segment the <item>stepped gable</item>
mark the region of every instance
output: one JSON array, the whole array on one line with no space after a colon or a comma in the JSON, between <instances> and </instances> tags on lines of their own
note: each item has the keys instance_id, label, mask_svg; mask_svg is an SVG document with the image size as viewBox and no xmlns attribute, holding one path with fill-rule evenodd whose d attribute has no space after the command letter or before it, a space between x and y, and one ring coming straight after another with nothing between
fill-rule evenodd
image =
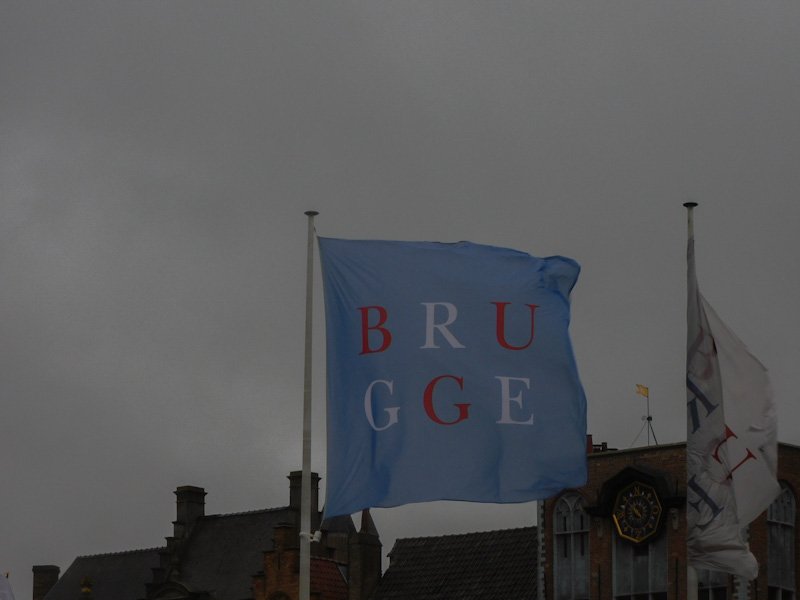
<instances>
[{"instance_id":1,"label":"stepped gable","mask_svg":"<svg viewBox=\"0 0 800 600\"><path fill-rule=\"evenodd\" d=\"M536 597L537 531L535 526L513 529L433 537L398 539L389 555L391 561L371 600L389 600L413 598L417 600L440 600L455 598L462 600L528 600Z\"/></svg>"},{"instance_id":2,"label":"stepped gable","mask_svg":"<svg viewBox=\"0 0 800 600\"><path fill-rule=\"evenodd\" d=\"M295 513L288 507L227 514L199 516L194 523L169 579L189 590L209 592L219 600L237 600L253 597L250 587L253 575L262 568L263 552L273 548L273 528L280 523L291 522ZM82 583L86 577L92 583L91 600L139 600L148 596L147 586L153 584L154 570L161 566L161 557L168 548L148 549L78 557L47 594L44 600L74 600L81 597Z\"/></svg>"},{"instance_id":3,"label":"stepped gable","mask_svg":"<svg viewBox=\"0 0 800 600\"><path fill-rule=\"evenodd\" d=\"M280 523L293 521L294 516L289 507L220 515L201 516L194 525L181 557L176 578L189 589L211 592L218 600L236 600L252 597L251 586L252 576L263 568L263 553L273 548L273 528Z\"/></svg>"},{"instance_id":4,"label":"stepped gable","mask_svg":"<svg viewBox=\"0 0 800 600\"><path fill-rule=\"evenodd\" d=\"M205 489L194 486L181 486L176 489L176 518L173 522L173 535L166 537L166 547L78 557L59 580L58 567L50 565L33 566L35 600L251 600L257 587L262 591L266 580L284 596L297 587L299 553L300 471L290 473L290 504L284 507L216 515L205 515ZM328 521L320 542L313 544L312 550L317 556L313 561L312 584L328 598L347 600L354 580L359 592L352 600L365 600L380 573L380 555L367 583L372 587L364 588L362 560L352 572L347 569L351 552L361 560L365 543L373 554L381 547L372 540L350 539L357 535L350 516ZM312 473L312 532L318 526L321 515L317 509L318 476ZM283 578L279 581L275 580L276 572Z\"/></svg>"}]
</instances>

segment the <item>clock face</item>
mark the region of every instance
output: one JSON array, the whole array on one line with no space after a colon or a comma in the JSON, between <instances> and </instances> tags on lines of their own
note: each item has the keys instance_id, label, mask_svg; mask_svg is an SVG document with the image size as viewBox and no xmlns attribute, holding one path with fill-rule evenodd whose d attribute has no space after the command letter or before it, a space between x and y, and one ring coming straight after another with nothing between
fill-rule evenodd
<instances>
[{"instance_id":1,"label":"clock face","mask_svg":"<svg viewBox=\"0 0 800 600\"><path fill-rule=\"evenodd\" d=\"M617 496L612 516L619 535L627 540L638 543L645 540L657 532L662 512L661 504L655 489L649 485L638 482L634 482L621 489Z\"/></svg>"}]
</instances>

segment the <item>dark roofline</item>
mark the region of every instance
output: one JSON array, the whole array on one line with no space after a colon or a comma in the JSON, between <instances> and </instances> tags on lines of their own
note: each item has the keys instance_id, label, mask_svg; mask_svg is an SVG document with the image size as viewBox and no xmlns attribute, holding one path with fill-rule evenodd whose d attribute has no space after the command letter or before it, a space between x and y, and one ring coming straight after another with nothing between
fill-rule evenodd
<instances>
[{"instance_id":1,"label":"dark roofline","mask_svg":"<svg viewBox=\"0 0 800 600\"><path fill-rule=\"evenodd\" d=\"M425 536L421 536L406 538L397 538L395 542L404 541L411 541L435 539L450 539L460 537L464 537L509 532L520 532L526 530L537 530L537 525L530 525L530 526L492 530L452 534Z\"/></svg>"},{"instance_id":2,"label":"dark roofline","mask_svg":"<svg viewBox=\"0 0 800 600\"><path fill-rule=\"evenodd\" d=\"M240 516L284 511L291 510L291 506L280 507L263 509L259 509L229 513L211 514L200 517L200 519L222 518L236 516Z\"/></svg>"},{"instance_id":3,"label":"dark roofline","mask_svg":"<svg viewBox=\"0 0 800 600\"><path fill-rule=\"evenodd\" d=\"M615 455L623 453L638 453L650 451L651 452L667 448L685 447L687 443L685 440L680 442L676 442L647 446L642 446L620 449L609 449L605 451L597 451L587 454L588 458L603 456ZM785 447L793 449L800 450L800 445L777 441L778 447Z\"/></svg>"},{"instance_id":4,"label":"dark roofline","mask_svg":"<svg viewBox=\"0 0 800 600\"><path fill-rule=\"evenodd\" d=\"M642 446L620 449L610 449L603 451L595 451L587 454L587 458L600 457L604 457L621 454L630 453L653 452L665 449L687 446L685 441L681 442L668 443L650 446Z\"/></svg>"},{"instance_id":5,"label":"dark roofline","mask_svg":"<svg viewBox=\"0 0 800 600\"><path fill-rule=\"evenodd\" d=\"M258 509L247 511L206 515L199 518L204 520L258 514L262 514L290 510L289 506L264 509ZM139 553L144 553L158 551L163 551L168 550L166 546L127 550L101 553L80 555L76 556L76 560L83 558L93 558L115 556Z\"/></svg>"},{"instance_id":6,"label":"dark roofline","mask_svg":"<svg viewBox=\"0 0 800 600\"><path fill-rule=\"evenodd\" d=\"M125 555L140 553L148 553L166 550L165 546L160 547L155 547L139 549L121 551L101 553L96 554L78 555L75 560L85 558L98 558L114 556Z\"/></svg>"}]
</instances>

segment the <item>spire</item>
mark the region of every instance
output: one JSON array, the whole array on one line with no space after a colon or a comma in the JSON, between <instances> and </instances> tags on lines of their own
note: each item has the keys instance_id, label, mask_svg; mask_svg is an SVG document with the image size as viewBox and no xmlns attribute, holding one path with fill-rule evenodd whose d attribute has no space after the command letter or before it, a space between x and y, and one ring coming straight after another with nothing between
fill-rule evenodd
<instances>
[{"instance_id":1,"label":"spire","mask_svg":"<svg viewBox=\"0 0 800 600\"><path fill-rule=\"evenodd\" d=\"M369 509L362 509L361 520L360 533L364 533L372 535L377 536L379 535L374 521L371 516Z\"/></svg>"}]
</instances>

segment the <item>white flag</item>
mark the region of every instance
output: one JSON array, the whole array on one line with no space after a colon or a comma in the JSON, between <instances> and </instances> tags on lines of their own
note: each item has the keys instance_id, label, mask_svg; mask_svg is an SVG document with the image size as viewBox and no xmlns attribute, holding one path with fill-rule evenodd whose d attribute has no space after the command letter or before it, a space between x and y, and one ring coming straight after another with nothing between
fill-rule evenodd
<instances>
[{"instance_id":1,"label":"white flag","mask_svg":"<svg viewBox=\"0 0 800 600\"><path fill-rule=\"evenodd\" d=\"M7 575L0 574L0 600L15 600L13 592L9 581Z\"/></svg>"},{"instance_id":2,"label":"white flag","mask_svg":"<svg viewBox=\"0 0 800 600\"><path fill-rule=\"evenodd\" d=\"M758 575L758 565L743 537L743 529L768 507L781 491L777 479L777 427L774 407L766 370L737 337L719 318L700 293L697 284L694 260L694 240L690 236L688 249L687 364L687 542L689 564L695 567L731 573L752 580Z\"/></svg>"}]
</instances>

